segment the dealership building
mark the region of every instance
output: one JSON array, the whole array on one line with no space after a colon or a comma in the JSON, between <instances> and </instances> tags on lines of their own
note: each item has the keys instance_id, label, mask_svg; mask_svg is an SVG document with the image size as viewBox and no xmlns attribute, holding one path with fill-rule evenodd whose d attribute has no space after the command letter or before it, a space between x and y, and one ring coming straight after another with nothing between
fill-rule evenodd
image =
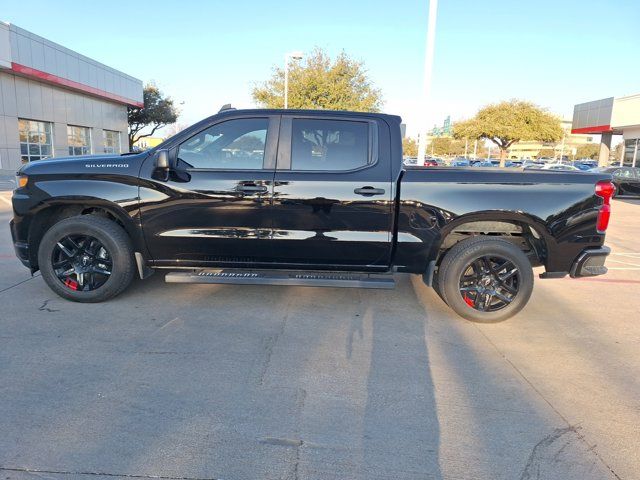
<instances>
[{"instance_id":1,"label":"dealership building","mask_svg":"<svg viewBox=\"0 0 640 480\"><path fill-rule=\"evenodd\" d=\"M143 88L141 80L137 79L11 24L0 22L0 174L14 172L24 163L55 157L74 155L122 153L128 151L127 106L142 106Z\"/></svg>"},{"instance_id":2,"label":"dealership building","mask_svg":"<svg viewBox=\"0 0 640 480\"><path fill-rule=\"evenodd\" d=\"M601 140L599 160L599 165L605 166L609 164L612 135L622 135L624 143L623 157L619 159L620 165L636 167L640 167L640 94L616 98L612 97L588 102L575 105L572 124L572 133L587 134L601 134Z\"/></svg>"}]
</instances>

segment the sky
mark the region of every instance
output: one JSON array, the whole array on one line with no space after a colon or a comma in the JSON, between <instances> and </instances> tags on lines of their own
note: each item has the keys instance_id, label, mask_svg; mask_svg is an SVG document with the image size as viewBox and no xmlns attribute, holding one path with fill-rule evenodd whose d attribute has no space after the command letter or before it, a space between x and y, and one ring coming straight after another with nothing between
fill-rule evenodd
<instances>
[{"instance_id":1,"label":"sky","mask_svg":"<svg viewBox=\"0 0 640 480\"><path fill-rule=\"evenodd\" d=\"M425 114L429 124L441 123L448 114L454 120L469 117L486 104L513 98L528 100L570 119L574 104L606 97L640 93L640 0L440 0L438 7L431 105L427 112L420 108L429 0L242 0L120 1L98 2L62 0L0 0L0 18L147 82L152 80L180 106L179 123L187 125L215 113L226 102L241 109L255 106L250 95L253 86L269 78L274 67L283 65L285 52L323 48L332 56L342 51L364 63L373 84L382 90L385 112L401 115L413 135Z\"/></svg>"}]
</instances>

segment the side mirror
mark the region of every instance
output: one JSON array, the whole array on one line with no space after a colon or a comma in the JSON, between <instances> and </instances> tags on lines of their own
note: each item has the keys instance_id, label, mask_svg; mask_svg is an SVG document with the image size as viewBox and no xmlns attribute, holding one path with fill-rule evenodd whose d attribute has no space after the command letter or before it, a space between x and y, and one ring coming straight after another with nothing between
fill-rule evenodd
<instances>
[{"instance_id":1,"label":"side mirror","mask_svg":"<svg viewBox=\"0 0 640 480\"><path fill-rule=\"evenodd\" d=\"M156 161L156 168L158 169L165 170L165 171L169 169L169 159L168 150L159 150L157 154Z\"/></svg>"},{"instance_id":2,"label":"side mirror","mask_svg":"<svg viewBox=\"0 0 640 480\"><path fill-rule=\"evenodd\" d=\"M155 164L155 168L152 177L157 180L165 182L169 179L170 173L170 164L169 159L168 150L160 150L156 153Z\"/></svg>"}]
</instances>

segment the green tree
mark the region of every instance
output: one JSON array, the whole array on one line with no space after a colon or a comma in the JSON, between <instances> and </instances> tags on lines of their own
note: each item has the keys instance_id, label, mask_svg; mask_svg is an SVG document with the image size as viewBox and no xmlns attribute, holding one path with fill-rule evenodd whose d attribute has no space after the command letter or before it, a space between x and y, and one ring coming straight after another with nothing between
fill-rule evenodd
<instances>
[{"instance_id":1,"label":"green tree","mask_svg":"<svg viewBox=\"0 0 640 480\"><path fill-rule=\"evenodd\" d=\"M322 50L316 47L302 62L291 62L289 70L288 108L339 110L363 111L374 112L379 111L382 105L381 91L374 87L362 62L351 59L343 51L334 61ZM257 104L266 108L284 108L284 68L275 67L270 79L254 87L252 91L252 97Z\"/></svg>"},{"instance_id":2,"label":"green tree","mask_svg":"<svg viewBox=\"0 0 640 480\"><path fill-rule=\"evenodd\" d=\"M476 151L476 158L481 158L486 157L487 153L488 153L483 140L478 140ZM474 150L474 146L476 139L468 139L468 148L467 153L469 158L473 158ZM462 144L462 148L464 149L464 140L459 140Z\"/></svg>"},{"instance_id":3,"label":"green tree","mask_svg":"<svg viewBox=\"0 0 640 480\"><path fill-rule=\"evenodd\" d=\"M263 150L264 148L264 141L260 138L256 136L252 135L244 135L234 141L225 148L230 149L237 149L246 151Z\"/></svg>"},{"instance_id":4,"label":"green tree","mask_svg":"<svg viewBox=\"0 0 640 480\"><path fill-rule=\"evenodd\" d=\"M465 139L454 139L451 143L449 152L447 153L450 155L461 156L465 154ZM470 140L466 146L467 154L471 154L473 150L473 140Z\"/></svg>"},{"instance_id":5,"label":"green tree","mask_svg":"<svg viewBox=\"0 0 640 480\"><path fill-rule=\"evenodd\" d=\"M443 137L433 137L427 148L427 152L436 156L449 155L453 139L450 137L441 136Z\"/></svg>"},{"instance_id":6,"label":"green tree","mask_svg":"<svg viewBox=\"0 0 640 480\"><path fill-rule=\"evenodd\" d=\"M414 157L418 156L418 145L415 139L408 137L402 138L403 156Z\"/></svg>"},{"instance_id":7,"label":"green tree","mask_svg":"<svg viewBox=\"0 0 640 480\"><path fill-rule=\"evenodd\" d=\"M613 163L619 162L623 159L624 151L624 141L622 141L617 144L616 145L613 150L613 158L610 159L610 162Z\"/></svg>"},{"instance_id":8,"label":"green tree","mask_svg":"<svg viewBox=\"0 0 640 480\"><path fill-rule=\"evenodd\" d=\"M551 148L543 148L538 152L537 157L538 158L554 158L555 154L555 150Z\"/></svg>"},{"instance_id":9,"label":"green tree","mask_svg":"<svg viewBox=\"0 0 640 480\"><path fill-rule=\"evenodd\" d=\"M457 139L447 136L440 137L433 137L427 149L428 153L439 156L447 155L456 156L461 156L465 154L465 139ZM473 140L470 140L467 146L467 154L472 156L473 150Z\"/></svg>"},{"instance_id":10,"label":"green tree","mask_svg":"<svg viewBox=\"0 0 640 480\"><path fill-rule=\"evenodd\" d=\"M599 144L584 144L586 145L581 145L576 149L576 153L575 158L580 159L585 158L594 159L598 158L600 149Z\"/></svg>"},{"instance_id":11,"label":"green tree","mask_svg":"<svg viewBox=\"0 0 640 480\"><path fill-rule=\"evenodd\" d=\"M562 138L563 131L560 125L560 119L529 102L517 100L512 100L485 106L471 119L454 124L454 137L461 138L478 139L482 138L490 140L500 148L500 165L504 166L508 148L513 144L521 140L548 142L556 142Z\"/></svg>"},{"instance_id":12,"label":"green tree","mask_svg":"<svg viewBox=\"0 0 640 480\"><path fill-rule=\"evenodd\" d=\"M149 137L153 135L158 129L176 122L178 117L178 112L170 97L165 97L154 83L149 83L144 87L143 94L143 107L129 107L128 111L129 139L129 148L132 149L135 142L142 138Z\"/></svg>"}]
</instances>

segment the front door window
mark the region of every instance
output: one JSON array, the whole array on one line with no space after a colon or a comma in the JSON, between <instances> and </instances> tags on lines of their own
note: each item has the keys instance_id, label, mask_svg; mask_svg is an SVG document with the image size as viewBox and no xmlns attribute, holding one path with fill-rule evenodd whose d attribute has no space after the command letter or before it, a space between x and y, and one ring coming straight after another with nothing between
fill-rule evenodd
<instances>
[{"instance_id":1,"label":"front door window","mask_svg":"<svg viewBox=\"0 0 640 480\"><path fill-rule=\"evenodd\" d=\"M188 168L201 169L252 170L262 169L263 165L269 118L250 118L231 120L219 123L193 136L179 146L178 155L179 160L187 164Z\"/></svg>"}]
</instances>

